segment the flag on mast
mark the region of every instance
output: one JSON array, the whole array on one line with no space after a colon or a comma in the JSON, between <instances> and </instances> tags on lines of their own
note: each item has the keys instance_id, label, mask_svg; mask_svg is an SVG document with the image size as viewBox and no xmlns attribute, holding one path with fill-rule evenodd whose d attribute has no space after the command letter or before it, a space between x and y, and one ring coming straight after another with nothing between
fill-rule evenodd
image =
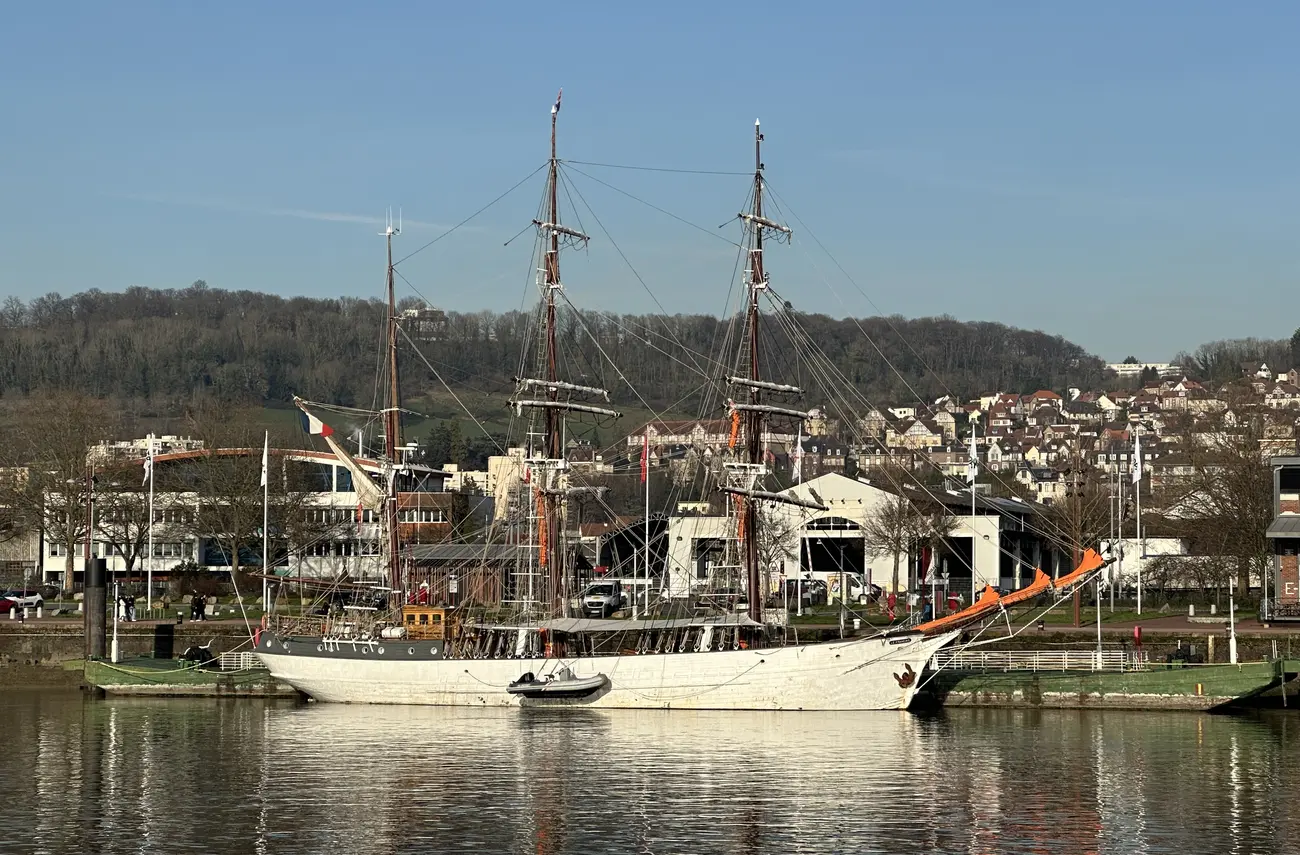
<instances>
[{"instance_id":1,"label":"flag on mast","mask_svg":"<svg viewBox=\"0 0 1300 855\"><path fill-rule=\"evenodd\" d=\"M300 421L303 431L311 435L320 435L326 437L331 436L334 432L333 428L323 423L319 418L303 411L300 415Z\"/></svg>"},{"instance_id":2,"label":"flag on mast","mask_svg":"<svg viewBox=\"0 0 1300 855\"><path fill-rule=\"evenodd\" d=\"M643 446L643 453L641 461L641 475L640 479L642 483L646 482L648 478L648 463L650 446L649 443L649 427L647 426L644 437Z\"/></svg>"},{"instance_id":3,"label":"flag on mast","mask_svg":"<svg viewBox=\"0 0 1300 855\"><path fill-rule=\"evenodd\" d=\"M149 483L153 476L154 454L154 436L151 432L147 437L148 449L147 454L143 462L144 474L143 483Z\"/></svg>"},{"instance_id":4,"label":"flag on mast","mask_svg":"<svg viewBox=\"0 0 1300 855\"><path fill-rule=\"evenodd\" d=\"M260 485L264 488L268 486L269 441L269 431L266 431L264 441L264 449L262 459Z\"/></svg>"},{"instance_id":5,"label":"flag on mast","mask_svg":"<svg viewBox=\"0 0 1300 855\"><path fill-rule=\"evenodd\" d=\"M1132 473L1132 482L1135 484L1140 484L1142 477L1142 461L1140 445L1140 434L1135 433L1134 456L1131 469Z\"/></svg>"}]
</instances>

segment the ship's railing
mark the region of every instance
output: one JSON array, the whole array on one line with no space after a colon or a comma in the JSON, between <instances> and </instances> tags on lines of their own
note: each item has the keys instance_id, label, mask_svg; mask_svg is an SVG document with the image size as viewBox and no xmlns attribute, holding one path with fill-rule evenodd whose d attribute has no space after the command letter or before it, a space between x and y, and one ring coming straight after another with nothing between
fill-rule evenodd
<instances>
[{"instance_id":1,"label":"ship's railing","mask_svg":"<svg viewBox=\"0 0 1300 855\"><path fill-rule=\"evenodd\" d=\"M1133 657L1129 651L1118 649L1105 649L1095 650L1045 650L1023 651L989 650L940 650L932 657L931 666L936 669L946 669L988 671L1055 671L1088 670L1128 671L1141 667L1141 662Z\"/></svg>"},{"instance_id":2,"label":"ship's railing","mask_svg":"<svg viewBox=\"0 0 1300 855\"><path fill-rule=\"evenodd\" d=\"M314 615L295 616L274 614L268 616L268 628L278 635L284 636L288 635L319 636L324 634L327 622L326 617Z\"/></svg>"},{"instance_id":3,"label":"ship's railing","mask_svg":"<svg viewBox=\"0 0 1300 855\"><path fill-rule=\"evenodd\" d=\"M253 668L260 667L260 663L255 654L249 651L241 651L239 652L222 652L219 657L219 670L224 671L241 671Z\"/></svg>"}]
</instances>

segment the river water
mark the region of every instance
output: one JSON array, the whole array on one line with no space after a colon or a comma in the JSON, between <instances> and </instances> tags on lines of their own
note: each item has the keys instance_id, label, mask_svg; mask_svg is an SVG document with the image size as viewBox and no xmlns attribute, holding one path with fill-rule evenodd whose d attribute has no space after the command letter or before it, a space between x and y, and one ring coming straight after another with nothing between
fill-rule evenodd
<instances>
[{"instance_id":1,"label":"river water","mask_svg":"<svg viewBox=\"0 0 1300 855\"><path fill-rule=\"evenodd\" d=\"M516 853L1119 853L1300 853L1300 717L1286 712L1244 717L1102 711L955 710L927 718L899 712L854 714L492 710L306 705L242 700L85 700L78 693L3 690L0 698L0 853L373 853L506 852Z\"/></svg>"}]
</instances>

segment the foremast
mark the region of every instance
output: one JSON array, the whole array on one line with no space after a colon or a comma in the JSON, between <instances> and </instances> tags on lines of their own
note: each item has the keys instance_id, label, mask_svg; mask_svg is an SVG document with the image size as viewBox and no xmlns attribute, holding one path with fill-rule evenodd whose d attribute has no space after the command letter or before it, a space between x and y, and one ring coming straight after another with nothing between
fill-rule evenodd
<instances>
[{"instance_id":1,"label":"foremast","mask_svg":"<svg viewBox=\"0 0 1300 855\"><path fill-rule=\"evenodd\" d=\"M744 436L744 463L731 467L731 478L723 490L732 495L736 504L741 563L745 571L748 615L756 623L763 623L763 605L766 598L763 582L763 570L759 547L759 526L758 501L769 501L825 509L821 506L760 489L766 472L763 446L768 418L775 416L802 420L808 418L808 412L764 403L763 394L799 396L803 391L796 386L764 380L761 375L760 352L760 297L768 287L768 276L764 263L764 236L789 239L791 228L764 216L764 167L761 150L763 139L760 122L756 120L754 128L755 167L751 209L738 215L745 228L747 252L746 282L748 293L745 322L747 351L742 359L744 375L726 377L728 385L744 389L744 403L731 398L728 402L734 430Z\"/></svg>"},{"instance_id":2,"label":"foremast","mask_svg":"<svg viewBox=\"0 0 1300 855\"><path fill-rule=\"evenodd\" d=\"M387 566L389 586L394 593L402 590L399 528L398 449L402 447L400 405L400 392L397 347L399 335L399 321L396 306L392 241L394 236L400 234L400 225L395 229L389 216L384 235L386 239L387 259L386 289L387 295L387 352L388 386L386 392L386 405L383 412L385 428L385 453L387 464L386 494L384 512Z\"/></svg>"},{"instance_id":3,"label":"foremast","mask_svg":"<svg viewBox=\"0 0 1300 855\"><path fill-rule=\"evenodd\" d=\"M562 245L586 245L589 236L560 224L558 201L559 163L557 152L557 125L562 96L562 88L551 110L551 130L545 220L533 220L543 244L540 283L543 303L541 378L516 377L516 396L511 402L519 415L526 409L540 409L543 415L544 433L540 448L529 448L529 480L538 511L538 558L545 584L540 599L550 614L564 614L567 608L566 575L560 542L561 518L568 489L563 445L565 413L574 412L617 417L618 411L576 400L575 396L609 399L607 390L562 381L559 377L556 338L557 299L563 289L560 273L560 252ZM523 397L543 391L544 398Z\"/></svg>"}]
</instances>

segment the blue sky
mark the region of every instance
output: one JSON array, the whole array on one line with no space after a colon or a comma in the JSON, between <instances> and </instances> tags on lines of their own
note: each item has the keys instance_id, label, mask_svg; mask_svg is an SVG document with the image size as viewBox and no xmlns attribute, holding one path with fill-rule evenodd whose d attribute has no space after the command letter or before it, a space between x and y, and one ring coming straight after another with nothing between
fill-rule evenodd
<instances>
[{"instance_id":1,"label":"blue sky","mask_svg":"<svg viewBox=\"0 0 1300 855\"><path fill-rule=\"evenodd\" d=\"M1094 2L735 4L492 4L180 3L20 4L7 9L1 35L0 296L146 286L179 288L200 277L213 286L321 296L378 294L383 278L382 216L386 206L402 206L407 228L395 251L401 257L483 206L546 160L550 103L562 85L561 157L576 161L743 172L752 164L752 122L763 119L768 177L796 226L796 241L767 258L774 286L802 308L836 315L890 313L996 320L1064 335L1106 358L1161 359L1215 337L1288 337L1300 318L1287 311L1300 273L1294 247L1300 208L1298 116L1300 7L1286 3ZM668 311L721 313L732 278L734 225L718 230L745 202L746 177L645 172L574 165L568 172L582 225L597 238L588 253L566 255L564 277L572 300L585 307L634 312L653 310L655 301L620 258L620 250ZM401 264L409 284L437 305L460 310L516 308L531 299L528 238L502 246L533 217L542 189L540 173L461 230ZM694 230L592 180L599 179L701 227Z\"/></svg>"}]
</instances>

